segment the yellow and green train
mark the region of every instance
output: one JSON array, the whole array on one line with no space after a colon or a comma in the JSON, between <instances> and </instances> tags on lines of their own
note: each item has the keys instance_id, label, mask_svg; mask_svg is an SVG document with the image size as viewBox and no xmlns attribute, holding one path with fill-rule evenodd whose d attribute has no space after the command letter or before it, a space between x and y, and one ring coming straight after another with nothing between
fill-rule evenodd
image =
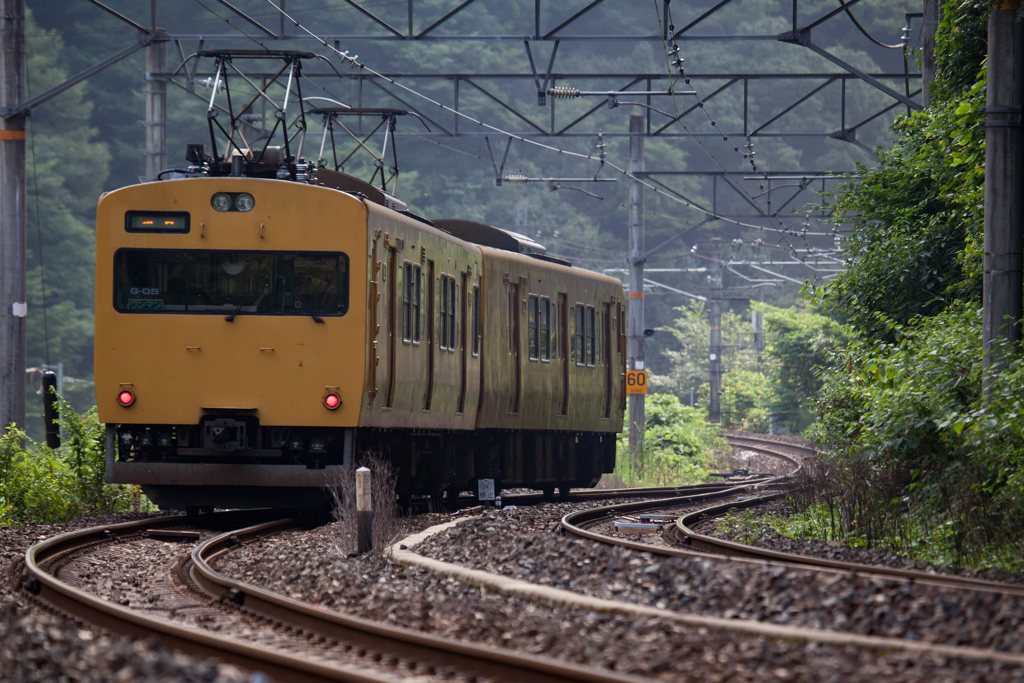
<instances>
[{"instance_id":1,"label":"yellow and green train","mask_svg":"<svg viewBox=\"0 0 1024 683\"><path fill-rule=\"evenodd\" d=\"M625 404L624 292L619 281L546 256L543 247L518 234L467 221L422 219L384 192L342 174L323 169L301 180L203 174L127 187L102 196L97 209L95 375L99 417L107 426L107 477L110 482L137 484L159 504L201 507L263 505L301 507L323 504L323 489L366 451L389 457L399 473L398 494L404 499L476 488L480 481L493 480L496 488L527 487L551 491L590 486L614 467L616 434L621 431Z\"/></svg>"}]
</instances>

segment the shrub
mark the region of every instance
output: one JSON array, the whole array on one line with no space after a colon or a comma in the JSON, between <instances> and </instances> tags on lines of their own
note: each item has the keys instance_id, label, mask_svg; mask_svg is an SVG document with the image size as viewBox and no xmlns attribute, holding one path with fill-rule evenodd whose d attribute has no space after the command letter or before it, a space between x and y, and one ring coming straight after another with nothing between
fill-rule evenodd
<instances>
[{"instance_id":1,"label":"shrub","mask_svg":"<svg viewBox=\"0 0 1024 683\"><path fill-rule=\"evenodd\" d=\"M706 421L704 410L683 405L676 396L668 394L649 395L645 402L645 429L639 456L635 464L631 461L628 445L628 428L618 436L616 473L629 486L658 486L694 483L704 480L715 454L727 450L724 440L718 434L718 427Z\"/></svg>"},{"instance_id":2,"label":"shrub","mask_svg":"<svg viewBox=\"0 0 1024 683\"><path fill-rule=\"evenodd\" d=\"M58 397L60 408L60 422L64 435L61 447L54 449L28 438L23 431L10 425L0 437L0 526L54 523L79 517L130 510L137 491L134 487L106 484L105 479L105 426L98 421L95 408L82 415L77 414L66 401Z\"/></svg>"},{"instance_id":3,"label":"shrub","mask_svg":"<svg viewBox=\"0 0 1024 683\"><path fill-rule=\"evenodd\" d=\"M861 539L865 544L911 554L927 552L927 559L980 566L1005 565L1004 556L1019 555L1024 524L1024 476L1019 465L1024 459L1024 361L1019 347L1001 349L1006 365L1000 374L988 377L988 393L983 392L982 314L975 306L956 302L937 316L916 318L904 326L883 320L894 342L855 340L835 358L833 369L825 373L818 404L821 422L811 430L823 454L817 485L838 537Z\"/></svg>"}]
</instances>

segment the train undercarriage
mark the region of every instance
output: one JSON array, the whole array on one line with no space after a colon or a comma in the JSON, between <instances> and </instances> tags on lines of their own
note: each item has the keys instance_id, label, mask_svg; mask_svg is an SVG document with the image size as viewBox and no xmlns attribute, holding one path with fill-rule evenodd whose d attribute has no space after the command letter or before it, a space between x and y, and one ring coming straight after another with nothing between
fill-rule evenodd
<instances>
[{"instance_id":1,"label":"train undercarriage","mask_svg":"<svg viewBox=\"0 0 1024 683\"><path fill-rule=\"evenodd\" d=\"M396 495L404 507L417 497L450 498L462 491L477 492L479 481L492 481L496 492L504 488L528 488L564 494L572 487L592 487L604 473L615 469L615 434L587 432L484 430L463 431L261 426L253 415L208 415L197 425L107 425L107 470L110 483L138 484L155 503L164 506L211 507L245 507L260 506L302 508L329 506L331 498L326 488L338 484L341 474L372 454L390 460L398 475Z\"/></svg>"}]
</instances>

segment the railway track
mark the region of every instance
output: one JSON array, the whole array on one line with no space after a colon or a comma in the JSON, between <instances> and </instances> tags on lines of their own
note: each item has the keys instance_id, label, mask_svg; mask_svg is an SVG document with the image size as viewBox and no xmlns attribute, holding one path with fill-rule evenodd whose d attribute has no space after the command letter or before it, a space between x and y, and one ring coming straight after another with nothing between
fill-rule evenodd
<instances>
[{"instance_id":1,"label":"railway track","mask_svg":"<svg viewBox=\"0 0 1024 683\"><path fill-rule=\"evenodd\" d=\"M899 580L924 585L966 590L978 590L1024 597L1024 585L978 579L960 576L856 563L776 551L743 544L695 532L692 527L702 521L724 515L731 510L752 508L783 497L785 493L758 495L757 489L784 486L800 473L799 461L793 455L781 452L781 448L804 454L814 453L809 447L746 436L727 435L727 441L732 445L780 458L792 465L793 469L785 475L764 479L754 484L739 485L701 494L639 503L613 505L571 513L562 519L562 529L573 535L665 556L692 557L696 555L747 562ZM631 541L610 534L616 519L632 519L637 513L653 511L673 516L673 520L659 533L641 542Z\"/></svg>"},{"instance_id":2,"label":"railway track","mask_svg":"<svg viewBox=\"0 0 1024 683\"><path fill-rule=\"evenodd\" d=\"M25 588L37 601L79 619L118 632L143 638L154 637L167 645L192 655L211 656L247 669L261 671L280 681L374 681L460 679L471 681L572 681L604 683L642 679L502 649L465 643L325 610L230 578L216 571L210 562L233 548L296 525L289 519L271 519L267 511L164 518L101 526L60 535L35 545L25 553ZM99 594L108 582L102 571L120 561L136 569L141 555L163 546L162 566L145 574L119 602Z\"/></svg>"}]
</instances>

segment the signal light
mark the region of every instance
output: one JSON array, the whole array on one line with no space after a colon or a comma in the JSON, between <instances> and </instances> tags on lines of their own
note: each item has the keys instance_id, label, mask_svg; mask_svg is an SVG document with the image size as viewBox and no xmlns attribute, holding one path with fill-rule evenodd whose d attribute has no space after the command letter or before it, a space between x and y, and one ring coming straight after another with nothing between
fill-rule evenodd
<instances>
[{"instance_id":1,"label":"signal light","mask_svg":"<svg viewBox=\"0 0 1024 683\"><path fill-rule=\"evenodd\" d=\"M124 407L128 407L132 405L135 401L135 397L134 393L130 390L125 389L119 392L117 399L120 405Z\"/></svg>"},{"instance_id":2,"label":"signal light","mask_svg":"<svg viewBox=\"0 0 1024 683\"><path fill-rule=\"evenodd\" d=\"M323 403L326 408L330 410L334 410L341 406L342 401L340 395L335 392L328 392L323 399Z\"/></svg>"}]
</instances>

